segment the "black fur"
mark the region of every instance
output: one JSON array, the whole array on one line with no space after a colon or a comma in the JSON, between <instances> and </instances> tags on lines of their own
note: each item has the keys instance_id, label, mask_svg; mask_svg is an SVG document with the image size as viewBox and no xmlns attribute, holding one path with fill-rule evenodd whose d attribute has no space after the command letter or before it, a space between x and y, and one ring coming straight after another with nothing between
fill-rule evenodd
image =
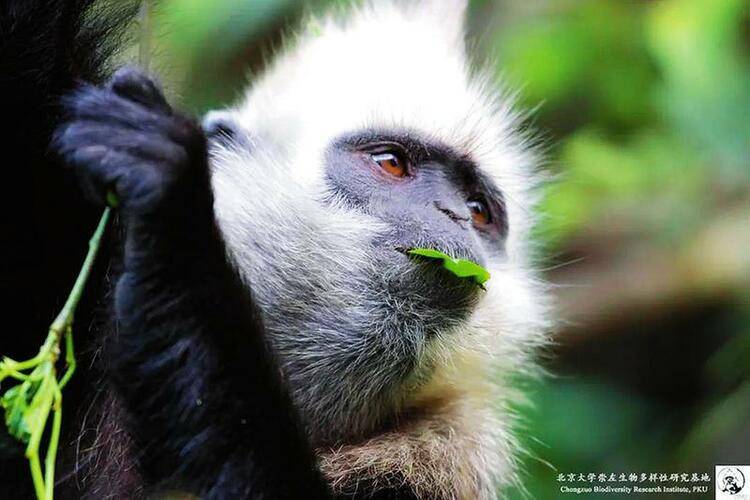
<instances>
[{"instance_id":1,"label":"black fur","mask_svg":"<svg viewBox=\"0 0 750 500\"><path fill-rule=\"evenodd\" d=\"M49 325L63 303L85 255L88 240L101 210L85 202L81 196L72 173L64 171L56 157L48 149L51 134L62 118L61 96L71 91L79 81L103 82L109 74L109 58L125 41L126 25L138 8L131 0L112 1L107 9L90 16L94 0L3 0L0 4L0 106L5 125L0 141L3 156L2 209L2 253L0 277L4 293L2 309L5 327L0 335L0 354L22 359L33 356L46 335ZM4 425L0 424L0 499L31 498L32 494L28 465L23 456L23 447L5 432ZM92 340L88 330L94 298L101 295L99 284L105 268L102 258L98 263L76 318L76 338L82 365L87 364L80 349ZM79 431L73 423L76 412L69 409L81 407L83 395L90 391L86 370L79 371L66 389L62 443L69 443Z\"/></svg>"},{"instance_id":2,"label":"black fur","mask_svg":"<svg viewBox=\"0 0 750 500\"><path fill-rule=\"evenodd\" d=\"M73 168L86 195L100 204L111 189L119 196L124 244L121 273L114 291L116 330L104 344L103 358L110 394L98 395L93 413L107 413L100 422L95 444L101 451L91 463L72 461L59 467L62 497L139 497L159 488L191 491L209 498L325 498L329 493L297 422L277 369L266 348L262 326L249 295L228 263L213 217L203 132L193 120L173 112L152 81L130 68L117 73L105 88L86 84L66 99L70 121L57 131L56 146ZM79 202L80 195L47 146L63 115L59 100L82 82L100 83L107 77L109 56L122 42L121 35L137 6L123 4L111 13L99 9L90 17L93 0L44 1L6 0L0 7L0 41L3 111L11 130L3 135L8 169L20 177L7 179L9 189L26 188L27 205L37 198L39 210L16 215L10 232L13 245L2 245L12 253L3 262L4 285L12 289L18 303L8 304L27 328L3 337L0 352L20 358L33 354L74 277L99 210ZM30 481L21 446L2 431L0 493L1 498L31 498ZM76 339L85 341L91 303L85 304L77 318ZM75 378L81 392L96 392L92 384L80 388L81 381L92 380L81 370ZM66 390L65 413L83 402ZM71 435L63 437L63 448L73 449Z\"/></svg>"}]
</instances>

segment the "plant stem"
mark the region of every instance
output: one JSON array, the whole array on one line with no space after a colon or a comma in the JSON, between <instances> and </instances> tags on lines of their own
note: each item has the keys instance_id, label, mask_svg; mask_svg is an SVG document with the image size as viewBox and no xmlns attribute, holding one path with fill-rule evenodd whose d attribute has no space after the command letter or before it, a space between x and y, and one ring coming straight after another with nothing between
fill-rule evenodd
<instances>
[{"instance_id":1,"label":"plant stem","mask_svg":"<svg viewBox=\"0 0 750 500\"><path fill-rule=\"evenodd\" d=\"M74 353L72 333L72 328L69 327L65 335L66 346L65 350L66 354L66 358L65 358L67 367L65 372L59 382L59 390L62 390L74 373L77 366L77 362Z\"/></svg>"},{"instance_id":2,"label":"plant stem","mask_svg":"<svg viewBox=\"0 0 750 500\"><path fill-rule=\"evenodd\" d=\"M45 500L53 500L56 455L57 451L61 426L62 412L62 396L59 385L54 386L54 398L52 406L53 416L53 422L47 452L45 456Z\"/></svg>"},{"instance_id":3,"label":"plant stem","mask_svg":"<svg viewBox=\"0 0 750 500\"><path fill-rule=\"evenodd\" d=\"M32 478L36 494L38 499L44 499L46 489L45 484L46 478L44 478L42 473L39 456L39 449L40 443L52 402L49 392L49 387L50 381L57 383L49 375L43 379L31 404L32 407L38 406L42 406L42 417L38 418L35 423L37 424L34 429L30 429L31 434L28 445L26 449L26 456L29 461ZM34 371L41 369L45 371L55 368L50 361L46 361ZM54 378L54 372L50 375Z\"/></svg>"},{"instance_id":4,"label":"plant stem","mask_svg":"<svg viewBox=\"0 0 750 500\"><path fill-rule=\"evenodd\" d=\"M93 235L89 242L89 249L72 289L62 309L50 327L50 332L55 334L58 342L64 333L72 326L74 313L82 295L84 288L89 276L100 245L100 242L110 216L111 209L108 206L104 211Z\"/></svg>"}]
</instances>

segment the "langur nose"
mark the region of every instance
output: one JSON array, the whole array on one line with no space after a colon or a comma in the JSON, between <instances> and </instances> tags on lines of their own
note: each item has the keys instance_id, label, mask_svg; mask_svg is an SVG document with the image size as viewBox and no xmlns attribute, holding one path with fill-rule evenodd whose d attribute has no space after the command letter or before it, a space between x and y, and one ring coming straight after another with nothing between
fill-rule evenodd
<instances>
[{"instance_id":1,"label":"langur nose","mask_svg":"<svg viewBox=\"0 0 750 500\"><path fill-rule=\"evenodd\" d=\"M464 227L463 223L471 221L469 220L471 219L467 216L458 215L457 211L442 203L438 201L434 201L433 203L436 208L450 219L458 224L462 227Z\"/></svg>"}]
</instances>

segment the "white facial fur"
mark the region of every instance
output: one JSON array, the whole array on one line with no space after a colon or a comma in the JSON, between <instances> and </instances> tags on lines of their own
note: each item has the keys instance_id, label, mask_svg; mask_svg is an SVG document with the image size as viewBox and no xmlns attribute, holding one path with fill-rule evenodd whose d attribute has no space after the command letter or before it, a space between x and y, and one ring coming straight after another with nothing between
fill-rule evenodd
<instances>
[{"instance_id":1,"label":"white facial fur","mask_svg":"<svg viewBox=\"0 0 750 500\"><path fill-rule=\"evenodd\" d=\"M415 406L447 394L477 411L475 432L494 445L474 461L482 483L508 480L513 449L505 406L512 392L503 382L509 374L530 368L529 353L542 342L547 326L543 289L530 268L528 234L532 221L536 159L516 132L517 120L509 101L498 94L497 83L481 72L472 72L465 53L461 2L435 0L419 3L379 2L360 8L342 20L332 17L309 22L305 32L250 89L241 105L220 112L239 124L249 137L249 146L214 145L211 152L217 216L232 255L264 313L269 336L277 350L294 398L314 443L326 445L369 435L398 408ZM324 154L333 139L368 128L412 130L470 156L504 194L509 228L504 251L485 245L487 267L492 276L469 318L446 325L435 338L425 339L427 318L404 297L389 293L393 286L411 275L402 268L389 268L371 252L368 242L386 229L381 221L333 200L325 202ZM406 377L394 368L408 355L417 363ZM501 407L490 420L486 408ZM476 490L492 491L486 484Z\"/></svg>"}]
</instances>

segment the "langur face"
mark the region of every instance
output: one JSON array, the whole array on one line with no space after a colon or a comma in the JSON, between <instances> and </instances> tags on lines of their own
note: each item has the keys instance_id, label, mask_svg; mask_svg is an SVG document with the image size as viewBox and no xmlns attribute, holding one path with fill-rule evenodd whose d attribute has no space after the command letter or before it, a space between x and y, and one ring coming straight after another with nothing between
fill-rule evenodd
<instances>
[{"instance_id":1,"label":"langur face","mask_svg":"<svg viewBox=\"0 0 750 500\"><path fill-rule=\"evenodd\" d=\"M456 258L468 259L486 267L489 253L496 256L502 249L508 224L502 196L491 180L482 174L470 156L413 131L380 129L351 133L333 142L325 154L324 184L327 196L344 203L348 209L374 218L386 228L371 240L371 245L376 259L385 267L394 267L408 273L416 282L405 285L409 292L436 299L434 306L446 311L460 304L465 306L456 308L456 314L465 313L480 290L473 282L460 279L446 271L435 269L439 261L427 261L405 255L407 248L432 248Z\"/></svg>"}]
</instances>

